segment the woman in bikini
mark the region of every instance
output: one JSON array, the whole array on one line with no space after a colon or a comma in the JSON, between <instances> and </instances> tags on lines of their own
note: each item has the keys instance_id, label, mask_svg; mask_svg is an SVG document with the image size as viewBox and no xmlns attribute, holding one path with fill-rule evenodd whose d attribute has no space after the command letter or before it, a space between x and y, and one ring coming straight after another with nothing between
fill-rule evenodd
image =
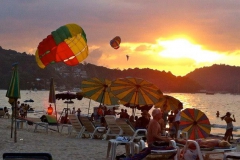
<instances>
[{"instance_id":1,"label":"woman in bikini","mask_svg":"<svg viewBox=\"0 0 240 160\"><path fill-rule=\"evenodd\" d=\"M225 116L221 117L221 119L226 121L227 125L226 128L225 137L224 135L224 140L228 141L229 142L230 142L230 138L232 135L233 127L233 123L231 122L236 122L234 115L233 114L233 118L229 117L231 116L231 113L229 112L227 112Z\"/></svg>"}]
</instances>

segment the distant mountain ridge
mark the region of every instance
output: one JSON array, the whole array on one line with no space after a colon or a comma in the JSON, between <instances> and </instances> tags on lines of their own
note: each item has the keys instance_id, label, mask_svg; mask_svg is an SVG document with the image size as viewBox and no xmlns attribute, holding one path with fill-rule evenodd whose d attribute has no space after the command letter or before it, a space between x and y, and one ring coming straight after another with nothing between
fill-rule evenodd
<instances>
[{"instance_id":1,"label":"distant mountain ridge","mask_svg":"<svg viewBox=\"0 0 240 160\"><path fill-rule=\"evenodd\" d=\"M108 68L84 62L76 66L68 66L62 63L58 63L49 65L44 69L40 69L37 65L35 60L35 56L24 53L20 53L13 50L6 50L0 47L0 62L1 66L0 71L0 89L7 89L11 76L11 67L14 62L19 62L20 89L27 89L33 88L42 89L49 89L49 81L51 77L53 77L57 86L66 86L66 89L79 88L81 84L81 80L92 77L105 78L112 80L117 78L132 77L137 77L145 79L153 83L160 88L161 91L165 92L194 93L200 90L204 90L218 92L229 92L234 93L238 92L238 88L240 77L237 73L240 73L240 67L221 65L214 65L210 67L205 67L197 69L183 77L174 75L170 72L160 71L147 68L143 69L138 69L140 68L121 70Z\"/></svg>"},{"instance_id":2,"label":"distant mountain ridge","mask_svg":"<svg viewBox=\"0 0 240 160\"><path fill-rule=\"evenodd\" d=\"M192 72L187 74L186 77L187 77L197 82L205 89L209 91L220 92L236 93L240 93L240 67L225 65L213 65L210 67L205 67L197 69Z\"/></svg>"}]
</instances>

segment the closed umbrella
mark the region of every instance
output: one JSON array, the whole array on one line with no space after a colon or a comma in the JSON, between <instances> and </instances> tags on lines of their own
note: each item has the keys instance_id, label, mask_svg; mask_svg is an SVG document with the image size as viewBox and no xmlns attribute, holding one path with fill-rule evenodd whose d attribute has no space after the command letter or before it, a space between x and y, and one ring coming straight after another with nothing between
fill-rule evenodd
<instances>
[{"instance_id":1,"label":"closed umbrella","mask_svg":"<svg viewBox=\"0 0 240 160\"><path fill-rule=\"evenodd\" d=\"M163 95L159 88L157 87L153 84L143 79L139 78L128 77L126 78L119 78L111 82L110 89L114 96L115 96L121 100L121 101L126 102L133 105L134 106L133 111L133 115L135 115L134 110L135 106L140 105L138 106L152 105L158 102L158 101Z\"/></svg>"},{"instance_id":2,"label":"closed umbrella","mask_svg":"<svg viewBox=\"0 0 240 160\"><path fill-rule=\"evenodd\" d=\"M187 108L183 110L182 110L180 114L181 117L180 122L179 129L183 131L188 132L189 139L196 140L194 139L204 138L208 137L210 133L211 129L210 121L209 120L207 116L201 111L197 109L193 108Z\"/></svg>"},{"instance_id":3,"label":"closed umbrella","mask_svg":"<svg viewBox=\"0 0 240 160\"><path fill-rule=\"evenodd\" d=\"M51 77L50 84L49 99L49 103L54 103L55 108L55 112L56 122L57 120L57 114L56 103L55 88L54 79L52 78ZM57 124L58 131L59 133L59 129Z\"/></svg>"},{"instance_id":4,"label":"closed umbrella","mask_svg":"<svg viewBox=\"0 0 240 160\"><path fill-rule=\"evenodd\" d=\"M20 93L19 82L18 65L19 64L15 63L13 65L13 71L11 80L7 91L6 96L7 97L9 98L9 102L11 102L11 100L14 100L12 104L13 107L12 107L12 111L14 107L14 113L13 111L12 113L11 133L11 137L12 139L13 122L13 117L15 117L15 122L14 139L15 144L17 141L17 133L16 122L17 114L16 116L17 111L16 113L17 107L17 99L20 98Z\"/></svg>"}]
</instances>

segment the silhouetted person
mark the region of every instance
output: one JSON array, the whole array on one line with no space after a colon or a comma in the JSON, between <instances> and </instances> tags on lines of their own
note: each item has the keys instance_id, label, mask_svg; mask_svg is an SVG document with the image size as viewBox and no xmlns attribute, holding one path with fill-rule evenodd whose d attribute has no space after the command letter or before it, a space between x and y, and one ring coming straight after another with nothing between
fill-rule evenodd
<instances>
[{"instance_id":1,"label":"silhouetted person","mask_svg":"<svg viewBox=\"0 0 240 160\"><path fill-rule=\"evenodd\" d=\"M217 111L216 116L217 117L219 117L220 114L219 111Z\"/></svg>"},{"instance_id":2,"label":"silhouetted person","mask_svg":"<svg viewBox=\"0 0 240 160\"><path fill-rule=\"evenodd\" d=\"M52 115L53 111L53 109L50 103L50 107L49 105L47 113L48 115Z\"/></svg>"},{"instance_id":3,"label":"silhouetted person","mask_svg":"<svg viewBox=\"0 0 240 160\"><path fill-rule=\"evenodd\" d=\"M225 120L227 124L226 128L225 137L224 135L224 140L230 142L230 137L234 136L232 134L233 129L233 125L232 122L236 122L234 115L233 114L233 118L231 118L231 113L229 112L227 112L226 115L225 115L222 117L220 118L223 120Z\"/></svg>"}]
</instances>

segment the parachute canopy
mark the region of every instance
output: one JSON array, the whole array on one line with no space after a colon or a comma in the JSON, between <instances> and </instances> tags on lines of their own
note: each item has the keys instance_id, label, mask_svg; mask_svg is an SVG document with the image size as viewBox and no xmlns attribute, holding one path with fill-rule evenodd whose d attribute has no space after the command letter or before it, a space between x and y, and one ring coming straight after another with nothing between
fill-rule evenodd
<instances>
[{"instance_id":1,"label":"parachute canopy","mask_svg":"<svg viewBox=\"0 0 240 160\"><path fill-rule=\"evenodd\" d=\"M115 49L118 49L120 47L121 39L119 36L117 36L111 40L110 43L111 47Z\"/></svg>"},{"instance_id":2,"label":"parachute canopy","mask_svg":"<svg viewBox=\"0 0 240 160\"><path fill-rule=\"evenodd\" d=\"M56 30L51 32L51 34L49 35L44 39L40 42L35 53L36 62L40 68L45 68L48 64L52 63L63 62L68 65L73 66L78 64L82 62L88 55L89 50L88 52L87 40L86 35L84 31L79 25L75 24L67 24L65 25L60 27Z\"/></svg>"}]
</instances>

